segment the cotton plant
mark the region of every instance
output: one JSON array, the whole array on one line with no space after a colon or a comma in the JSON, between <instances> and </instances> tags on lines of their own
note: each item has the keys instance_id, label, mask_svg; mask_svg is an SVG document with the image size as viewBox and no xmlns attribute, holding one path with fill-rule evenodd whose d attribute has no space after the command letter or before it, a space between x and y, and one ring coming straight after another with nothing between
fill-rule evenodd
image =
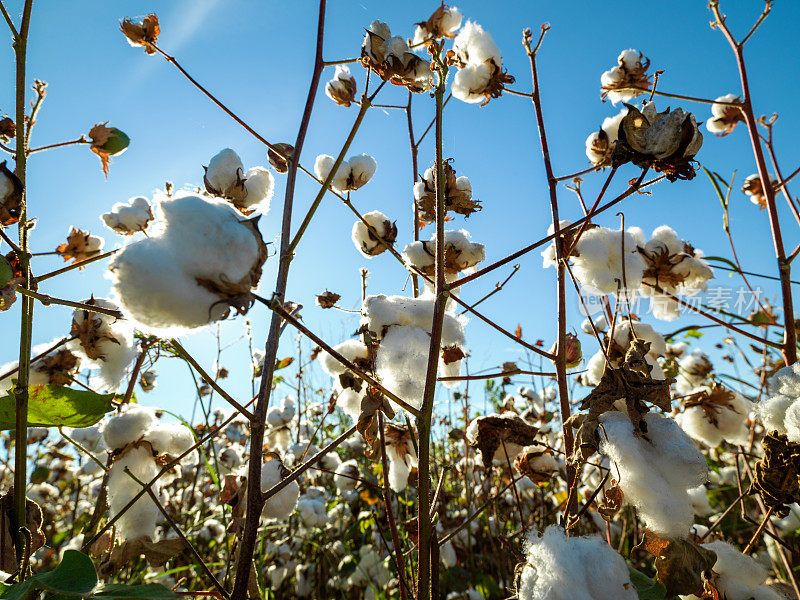
<instances>
[{"instance_id":1,"label":"cotton plant","mask_svg":"<svg viewBox=\"0 0 800 600\"><path fill-rule=\"evenodd\" d=\"M270 202L274 192L274 178L267 168L259 166L253 167L245 171L242 161L238 154L230 148L225 148L211 158L208 165L205 169L204 184L208 194L228 200L235 208L247 216L257 210L262 214L266 214L269 210Z\"/></svg>"},{"instance_id":2,"label":"cotton plant","mask_svg":"<svg viewBox=\"0 0 800 600\"><path fill-rule=\"evenodd\" d=\"M632 49L622 50L617 59L617 64L602 74L601 79L601 98L608 98L614 105L620 101L627 102L648 90L651 84L647 71L651 62L639 51Z\"/></svg>"},{"instance_id":3,"label":"cotton plant","mask_svg":"<svg viewBox=\"0 0 800 600\"><path fill-rule=\"evenodd\" d=\"M75 338L68 344L68 348L80 357L84 368L97 369L103 390L116 391L127 379L126 374L138 355L139 349L134 337L134 326L128 321L108 314L91 312L87 309L79 308L73 312L71 335ZM109 310L119 310L119 306L113 301L103 298L89 298L83 304Z\"/></svg>"},{"instance_id":4,"label":"cotton plant","mask_svg":"<svg viewBox=\"0 0 800 600\"><path fill-rule=\"evenodd\" d=\"M714 277L709 265L703 258L704 254L685 241L680 239L671 227L665 225L655 229L650 239L639 246L639 251L645 262L645 268L642 279L642 292L645 297L649 297L651 310L655 317L664 320L673 320L679 316L680 306L677 301L659 292L656 287L673 296L693 296L706 290L707 282Z\"/></svg>"},{"instance_id":5,"label":"cotton plant","mask_svg":"<svg viewBox=\"0 0 800 600\"><path fill-rule=\"evenodd\" d=\"M611 165L613 149L618 138L618 134L620 123L627 113L627 108L623 108L618 114L612 117L606 117L602 123L600 129L588 136L585 143L586 151L586 155L592 165L596 167L606 167Z\"/></svg>"},{"instance_id":6,"label":"cotton plant","mask_svg":"<svg viewBox=\"0 0 800 600\"><path fill-rule=\"evenodd\" d=\"M616 411L601 414L600 452L613 462L619 474L619 485L625 499L636 508L639 516L650 530L657 534L671 538L686 538L693 522L694 512L689 490L705 483L708 473L708 468L705 458L689 437L672 418L656 413L648 413L644 416L646 435L637 436L633 425L627 415Z\"/></svg>"},{"instance_id":7,"label":"cotton plant","mask_svg":"<svg viewBox=\"0 0 800 600\"><path fill-rule=\"evenodd\" d=\"M248 219L224 200L186 193L177 193L171 196L158 195L156 199L156 220L150 227L148 237L130 242L114 257L109 266L108 276L112 282L112 291L126 317L144 332L166 337L188 332L224 318L234 309L240 314L246 312L252 304L252 291L257 287L267 253L255 220Z\"/></svg>"},{"instance_id":8,"label":"cotton plant","mask_svg":"<svg viewBox=\"0 0 800 600\"><path fill-rule=\"evenodd\" d=\"M587 291L599 295L615 294L619 291L636 290L641 285L645 264L638 250L639 229L629 229L624 232L598 226L586 229L580 237L569 257L574 275ZM542 252L544 267L556 266L556 251L553 243ZM570 221L562 220L558 226L562 229L570 225ZM553 235L554 229L552 225L548 228L548 235ZM568 245L572 244L571 236L567 235L566 240Z\"/></svg>"},{"instance_id":9,"label":"cotton plant","mask_svg":"<svg viewBox=\"0 0 800 600\"><path fill-rule=\"evenodd\" d=\"M124 540L131 541L148 538L154 541L156 526L161 517L159 509L146 493L138 499L126 511L126 506L142 490L142 486L127 473L132 474L143 483L147 484L159 474L160 468L156 458L165 455L177 457L189 450L195 443L193 432L183 425L159 422L153 409L136 405L126 405L123 411L109 418L103 428L104 441L108 448L113 451L114 460L108 481L108 502L111 515L118 516L116 523L117 534ZM161 492L161 483L158 479L151 488L157 497Z\"/></svg>"},{"instance_id":10,"label":"cotton plant","mask_svg":"<svg viewBox=\"0 0 800 600\"><path fill-rule=\"evenodd\" d=\"M521 570L517 591L518 600L571 600L575 599L596 600L637 600L639 596L631 581L629 571L624 559L604 540L597 536L580 536L566 537L564 530L552 524L540 535L534 530L527 539L524 564Z\"/></svg>"},{"instance_id":11,"label":"cotton plant","mask_svg":"<svg viewBox=\"0 0 800 600\"><path fill-rule=\"evenodd\" d=\"M374 158L365 154L352 156L348 159L341 162L334 174L330 185L336 192L343 193L360 189L371 180L377 169L377 163ZM314 165L314 172L317 178L322 181L327 179L334 167L336 160L333 156L323 154L316 157Z\"/></svg>"},{"instance_id":12,"label":"cotton plant","mask_svg":"<svg viewBox=\"0 0 800 600\"><path fill-rule=\"evenodd\" d=\"M391 221L386 215L376 210L363 215L363 221L359 220L354 223L351 236L354 246L363 257L370 259L382 253L393 246L398 234L396 223Z\"/></svg>"},{"instance_id":13,"label":"cotton plant","mask_svg":"<svg viewBox=\"0 0 800 600\"><path fill-rule=\"evenodd\" d=\"M514 83L514 78L503 69L503 60L499 49L491 35L478 24L472 21L467 21L453 41L454 61L458 68L453 80L451 91L454 97L467 103L485 105L493 98L501 97L505 85Z\"/></svg>"},{"instance_id":14,"label":"cotton plant","mask_svg":"<svg viewBox=\"0 0 800 600\"><path fill-rule=\"evenodd\" d=\"M752 402L736 392L718 384L697 387L683 398L684 411L676 415L676 420L683 430L694 439L703 443L712 448L719 446L723 441L737 445L746 445L750 431L747 420L753 406Z\"/></svg>"},{"instance_id":15,"label":"cotton plant","mask_svg":"<svg viewBox=\"0 0 800 600\"><path fill-rule=\"evenodd\" d=\"M105 226L117 233L124 236L128 236L140 232L145 232L151 222L154 218L150 202L145 196L138 196L130 199L127 203L123 202L114 204L109 212L101 215L101 219Z\"/></svg>"}]
</instances>

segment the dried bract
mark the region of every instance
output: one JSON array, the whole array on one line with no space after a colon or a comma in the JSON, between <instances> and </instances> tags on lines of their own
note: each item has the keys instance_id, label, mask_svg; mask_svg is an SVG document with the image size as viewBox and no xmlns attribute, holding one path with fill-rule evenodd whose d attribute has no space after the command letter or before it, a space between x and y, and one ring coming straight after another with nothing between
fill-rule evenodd
<instances>
[{"instance_id":1,"label":"dried bract","mask_svg":"<svg viewBox=\"0 0 800 600\"><path fill-rule=\"evenodd\" d=\"M345 65L337 65L334 76L326 85L325 90L326 95L336 103L342 106L349 107L355 98L357 92L357 88L355 79L351 74L349 67Z\"/></svg>"},{"instance_id":2,"label":"dried bract","mask_svg":"<svg viewBox=\"0 0 800 600\"><path fill-rule=\"evenodd\" d=\"M482 209L480 201L473 200L471 184L466 176L456 177L456 172L452 167L449 160L444 165L444 185L443 202L445 213L452 212L468 217L473 213ZM432 222L436 219L436 207L435 168L429 167L421 178L414 186L414 196L419 212L421 221Z\"/></svg>"},{"instance_id":3,"label":"dried bract","mask_svg":"<svg viewBox=\"0 0 800 600\"><path fill-rule=\"evenodd\" d=\"M140 20L135 20L132 18L126 18L122 20L120 28L131 46L140 46L144 48L146 53L153 55L156 51L155 44L160 33L160 29L158 17L155 13L151 13Z\"/></svg>"},{"instance_id":4,"label":"dried bract","mask_svg":"<svg viewBox=\"0 0 800 600\"><path fill-rule=\"evenodd\" d=\"M409 91L418 93L429 90L432 85L430 63L411 51L406 40L399 36L392 36L391 31L388 25L379 21L374 21L368 29L361 48L361 62L365 68L369 68L383 79L389 81L394 84L406 87Z\"/></svg>"}]
</instances>

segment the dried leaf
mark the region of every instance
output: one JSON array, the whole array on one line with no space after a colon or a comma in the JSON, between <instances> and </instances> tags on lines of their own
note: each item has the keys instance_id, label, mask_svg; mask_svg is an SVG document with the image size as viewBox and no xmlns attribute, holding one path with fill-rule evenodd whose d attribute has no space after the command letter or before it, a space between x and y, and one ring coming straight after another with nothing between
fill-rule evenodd
<instances>
[{"instance_id":1,"label":"dried leaf","mask_svg":"<svg viewBox=\"0 0 800 600\"><path fill-rule=\"evenodd\" d=\"M480 450L484 467L488 470L491 469L493 459L495 454L503 442L514 444L525 447L534 443L538 428L534 427L515 415L492 415L477 418L477 433L474 439L468 441L469 445Z\"/></svg>"},{"instance_id":2,"label":"dried leaf","mask_svg":"<svg viewBox=\"0 0 800 600\"><path fill-rule=\"evenodd\" d=\"M621 509L623 501L623 493L617 481L616 480L612 480L611 486L604 491L604 500L598 504L598 512L606 521L610 522L619 511Z\"/></svg>"},{"instance_id":3,"label":"dried leaf","mask_svg":"<svg viewBox=\"0 0 800 600\"><path fill-rule=\"evenodd\" d=\"M152 13L143 18L141 21L134 21L130 18L123 19L120 26L121 30L128 40L131 45L140 46L144 47L147 54L154 54L156 51L155 44L160 33L159 21L156 14Z\"/></svg>"},{"instance_id":4,"label":"dried leaf","mask_svg":"<svg viewBox=\"0 0 800 600\"><path fill-rule=\"evenodd\" d=\"M327 290L324 292L316 296L316 303L320 308L326 309L333 308L336 304L341 298L339 294Z\"/></svg>"},{"instance_id":5,"label":"dried leaf","mask_svg":"<svg viewBox=\"0 0 800 600\"><path fill-rule=\"evenodd\" d=\"M522 339L522 329L521 324L518 324L514 332L515 337L518 339Z\"/></svg>"},{"instance_id":6,"label":"dried leaf","mask_svg":"<svg viewBox=\"0 0 800 600\"><path fill-rule=\"evenodd\" d=\"M275 366L275 370L280 370L285 368L292 364L295 358L290 356L283 359L277 361Z\"/></svg>"},{"instance_id":7,"label":"dried leaf","mask_svg":"<svg viewBox=\"0 0 800 600\"><path fill-rule=\"evenodd\" d=\"M18 570L19 564L16 558L15 550L11 533L11 517L14 506L14 487L12 486L0 499L0 570L12 573ZM26 528L30 531L31 541L30 551L33 553L44 545L46 538L41 529L43 522L42 510L36 502L26 498Z\"/></svg>"},{"instance_id":8,"label":"dried leaf","mask_svg":"<svg viewBox=\"0 0 800 600\"><path fill-rule=\"evenodd\" d=\"M714 576L712 568L717 559L715 553L687 540L664 538L646 528L642 541L636 548L645 550L655 557L656 577L666 588L668 597L694 594L699 596L703 595L706 580Z\"/></svg>"},{"instance_id":9,"label":"dried leaf","mask_svg":"<svg viewBox=\"0 0 800 600\"><path fill-rule=\"evenodd\" d=\"M389 420L395 417L395 413L388 401L381 395L376 393L370 388L367 393L361 404L361 412L357 424L357 430L359 431L370 446L372 456L375 456L379 450L379 426L378 411L383 412Z\"/></svg>"}]
</instances>

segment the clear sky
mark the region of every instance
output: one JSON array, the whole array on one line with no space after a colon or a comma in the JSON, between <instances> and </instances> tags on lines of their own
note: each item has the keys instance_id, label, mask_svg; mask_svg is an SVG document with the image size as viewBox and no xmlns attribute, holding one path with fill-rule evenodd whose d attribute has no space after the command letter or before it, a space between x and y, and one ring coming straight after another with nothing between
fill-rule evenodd
<instances>
[{"instance_id":1,"label":"clear sky","mask_svg":"<svg viewBox=\"0 0 800 600\"><path fill-rule=\"evenodd\" d=\"M246 167L266 164L266 149L198 92L170 64L129 46L117 28L122 17L157 12L161 21L160 45L270 141L294 141L313 65L316 1L188 0L120 2L35 0L29 47L29 75L49 82L49 94L33 133L32 147L75 138L105 120L130 134L130 150L113 160L109 177L104 179L97 157L81 146L34 155L29 164L29 212L39 219L31 240L34 251L51 251L74 225L104 236L107 249L121 240L101 225L98 217L116 202L151 193L169 180L177 186L202 183L203 165L224 146L238 150ZM641 49L663 73L658 89L707 98L740 91L733 55L721 34L709 28L710 14L703 0L603 2L470 2L457 3L465 16L482 24L495 37L518 91L531 91L528 61L520 42L523 26L552 25L539 56L544 115L556 174L568 174L585 168L584 139L618 108L599 99L600 73L614 65L620 49ZM525 98L507 95L482 108L452 100L444 113L444 152L460 174L467 175L484 209L467 220L459 217L449 225L468 228L474 240L487 244L487 260L496 260L542 237L550 223L550 208L531 105ZM337 344L357 328L358 316L315 308L314 295L329 288L342 295L341 306L357 309L360 303L359 267L370 268L369 293L402 293L407 273L388 253L366 262L349 241L353 217L337 198L327 196L300 246L290 277L288 298L305 305L304 321L327 341ZM778 1L772 13L746 49L756 115L777 112L776 143L784 174L798 166L797 82L800 78L795 26L800 20L800 3ZM404 112L372 109L352 145L352 152L372 154L379 164L374 180L352 196L362 213L378 209L397 221L399 250L411 239L411 166ZM708 255L730 256L718 200L702 172L692 181L660 184L622 204L627 224L649 230L666 223ZM731 198L731 226L744 269L776 274L767 216L737 190L743 178L756 171L745 129L719 140L708 133L697 159L727 177L736 169L738 185ZM503 292L482 305L483 311L511 331L520 323L527 340L552 342L555 330L555 270L543 270L538 250L521 259L521 270ZM394 34L412 36L414 22L425 20L439 3L331 0L326 23L325 59L357 58L364 30L374 18L388 22ZM337 154L358 111L341 107L328 100L321 85L301 163L310 167L317 153ZM467 330L473 372L520 358L520 348L473 319ZM139 401L189 413L195 397L185 371L162 365L158 389ZM40 291L69 299L106 295L109 287L102 265L92 265L76 276L49 280ZM34 344L65 335L69 328L70 309L36 306ZM223 384L238 398L249 396L250 386L246 344L240 341L223 356L232 376ZM8 34L2 33L0 111L13 114L13 55ZM15 359L19 314L17 308L0 316L0 363ZM734 31L741 35L758 15L762 2L721 2ZM272 211L260 221L264 240L277 241L285 177L278 175ZM210 368L216 348L208 332L186 337L187 346ZM510 265L463 289L464 300L479 299L510 271ZM312 181L300 174L295 202L297 224L317 191ZM414 96L417 135L431 119L433 102L427 94ZM257 347L263 346L269 315L257 305L249 314ZM559 193L563 219L581 216L576 197L562 186ZM787 251L798 242L797 226L780 198ZM682 106L702 121L709 117L709 105L661 100L657 106ZM405 90L386 85L376 103L405 103ZM223 344L241 336L243 318L223 324ZM260 286L264 296L272 291L277 260L270 259ZM603 174L585 177L584 194L591 200L602 185ZM33 269L40 274L62 264L59 257L37 258ZM609 192L609 198L639 171L626 165ZM434 150L432 134L420 151L420 171L431 163ZM571 328L580 326L577 299L570 293ZM610 210L598 223L618 228L619 219ZM754 280L774 299L778 288L767 280ZM366 71L357 64L351 66L361 91ZM720 270L715 285L740 286ZM663 333L692 321L655 324ZM584 336L585 356L595 352L597 344ZM281 355L290 354L294 334L286 336ZM17 15L22 0L5 3Z\"/></svg>"}]
</instances>

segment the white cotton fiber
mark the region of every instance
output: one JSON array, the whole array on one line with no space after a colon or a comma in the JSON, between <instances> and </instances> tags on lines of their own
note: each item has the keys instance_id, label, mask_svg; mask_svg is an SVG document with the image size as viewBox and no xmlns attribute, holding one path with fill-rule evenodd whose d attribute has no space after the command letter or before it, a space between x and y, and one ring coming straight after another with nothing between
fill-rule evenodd
<instances>
[{"instance_id":1,"label":"white cotton fiber","mask_svg":"<svg viewBox=\"0 0 800 600\"><path fill-rule=\"evenodd\" d=\"M366 258L370 259L381 253L386 249L384 244L374 237L376 234L381 240L385 240L388 245L394 240L387 240L387 237L392 233L392 221L385 215L379 211L373 211L363 215L363 218L375 231L374 235L361 220L355 222L352 229L351 238L356 249ZM396 229L394 232L396 236Z\"/></svg>"},{"instance_id":2,"label":"white cotton fiber","mask_svg":"<svg viewBox=\"0 0 800 600\"><path fill-rule=\"evenodd\" d=\"M758 417L764 424L767 431L776 431L780 434L787 435L791 442L800 442L800 363L795 363L794 365L780 369L769 381L769 389L775 395L764 401L758 403L756 410Z\"/></svg>"},{"instance_id":3,"label":"white cotton fiber","mask_svg":"<svg viewBox=\"0 0 800 600\"><path fill-rule=\"evenodd\" d=\"M263 243L251 224L234 208L224 201L193 195L177 195L169 198L163 197L157 207L157 221L152 227L148 238L128 243L109 265L109 276L124 313L144 331L166 337L200 327L223 317L229 309L220 296L203 287L198 281L209 281L218 286L241 283L245 288L257 282L264 250Z\"/></svg>"},{"instance_id":4,"label":"white cotton fiber","mask_svg":"<svg viewBox=\"0 0 800 600\"><path fill-rule=\"evenodd\" d=\"M148 447L144 445L130 449L113 463L108 483L108 498L110 513L112 517L121 512L137 493L142 490L142 486L125 472L126 468L143 483L148 483L158 474L159 469ZM117 531L123 539L132 540L145 536L154 537L158 520L160 516L160 511L149 495L145 493L116 522ZM157 497L161 489L157 481L152 488Z\"/></svg>"},{"instance_id":5,"label":"white cotton fiber","mask_svg":"<svg viewBox=\"0 0 800 600\"><path fill-rule=\"evenodd\" d=\"M245 175L246 180L244 184L247 193L244 199L238 202L241 207L253 210L258 209L262 214L266 214L269 210L270 202L274 192L274 178L270 172L264 167L251 167Z\"/></svg>"},{"instance_id":6,"label":"white cotton fiber","mask_svg":"<svg viewBox=\"0 0 800 600\"><path fill-rule=\"evenodd\" d=\"M244 168L240 157L232 148L225 148L213 157L210 161L206 171L206 179L213 188L223 193L230 189L239 179L244 177Z\"/></svg>"},{"instance_id":7,"label":"white cotton fiber","mask_svg":"<svg viewBox=\"0 0 800 600\"><path fill-rule=\"evenodd\" d=\"M529 536L526 551L526 561L521 573L518 594L519 600L638 600L638 595L630 580L629 571L624 559L599 537L567 537L561 528L553 525L548 527L540 538L535 531Z\"/></svg>"},{"instance_id":8,"label":"white cotton fiber","mask_svg":"<svg viewBox=\"0 0 800 600\"><path fill-rule=\"evenodd\" d=\"M331 182L332 189L340 193L358 189L370 181L377 168L377 162L370 156L364 154L352 156L348 159L342 161ZM330 173L335 163L335 158L329 155L320 155L315 159L314 172L319 179L324 181Z\"/></svg>"},{"instance_id":9,"label":"white cotton fiber","mask_svg":"<svg viewBox=\"0 0 800 600\"><path fill-rule=\"evenodd\" d=\"M144 438L145 440L150 442L155 452L159 454L167 454L176 457L184 453L195 444L195 439L191 430L183 424L175 423L160 423L150 428Z\"/></svg>"},{"instance_id":10,"label":"white cotton fiber","mask_svg":"<svg viewBox=\"0 0 800 600\"><path fill-rule=\"evenodd\" d=\"M693 509L688 490L704 483L709 472L704 456L672 418L656 413L646 413L644 420L647 426L646 437L635 437L633 425L625 414L617 412L606 412L601 416L600 451L615 463L620 473L620 486L626 499L635 507L648 528L661 535L685 539L693 522Z\"/></svg>"},{"instance_id":11,"label":"white cotton fiber","mask_svg":"<svg viewBox=\"0 0 800 600\"><path fill-rule=\"evenodd\" d=\"M490 34L483 29L480 25L472 21L467 21L453 42L453 48L459 61L468 64L481 64L492 61L498 67L502 66L502 59L500 51Z\"/></svg>"},{"instance_id":12,"label":"white cotton fiber","mask_svg":"<svg viewBox=\"0 0 800 600\"><path fill-rule=\"evenodd\" d=\"M462 68L456 71L451 88L451 92L454 97L464 102L473 104L486 102L486 95L482 92L487 86L490 81L493 72L492 68L489 64L483 63L481 64L469 64Z\"/></svg>"},{"instance_id":13,"label":"white cotton fiber","mask_svg":"<svg viewBox=\"0 0 800 600\"><path fill-rule=\"evenodd\" d=\"M144 436L156 420L155 415L152 409L138 405L128 404L122 412L109 418L103 428L103 435L107 446L112 449L120 449Z\"/></svg>"},{"instance_id":14,"label":"white cotton fiber","mask_svg":"<svg viewBox=\"0 0 800 600\"><path fill-rule=\"evenodd\" d=\"M349 361L354 362L368 359L368 349L360 339L349 339L333 347L333 349ZM337 377L346 371L346 367L329 353L323 350L318 357L319 364L325 372L332 377Z\"/></svg>"},{"instance_id":15,"label":"white cotton fiber","mask_svg":"<svg viewBox=\"0 0 800 600\"><path fill-rule=\"evenodd\" d=\"M376 372L382 384L390 391L416 408L421 407L425 383L430 347L430 336L425 330L412 326L394 326L389 328L378 349L376 357Z\"/></svg>"},{"instance_id":16,"label":"white cotton fiber","mask_svg":"<svg viewBox=\"0 0 800 600\"><path fill-rule=\"evenodd\" d=\"M146 230L149 223L153 219L153 215L149 200L145 197L140 196L132 198L126 203L123 202L114 204L110 212L101 215L101 219L106 226L116 232L122 235L131 235L137 232Z\"/></svg>"},{"instance_id":17,"label":"white cotton fiber","mask_svg":"<svg viewBox=\"0 0 800 600\"><path fill-rule=\"evenodd\" d=\"M360 475L357 461L355 459L351 459L342 463L336 468L334 479L334 483L338 491L341 492L355 489L358 483L358 479Z\"/></svg>"},{"instance_id":18,"label":"white cotton fiber","mask_svg":"<svg viewBox=\"0 0 800 600\"><path fill-rule=\"evenodd\" d=\"M694 439L702 442L711 448L715 448L724 441L734 444L744 444L748 441L749 429L747 422L747 417L752 408L752 403L736 392L722 388L715 389L709 386L702 386L693 390L689 393L690 397L696 395L707 398L704 402L706 409L699 405L694 405L686 409L676 417L682 429ZM721 398L722 401L714 402L715 398Z\"/></svg>"},{"instance_id":19,"label":"white cotton fiber","mask_svg":"<svg viewBox=\"0 0 800 600\"><path fill-rule=\"evenodd\" d=\"M299 497L299 487L297 481L293 481L265 502L264 508L262 513L264 517L280 520L287 520L294 510ZM265 493L271 488L280 482L284 478L280 475L283 467L279 460L273 459L263 464L261 474L261 490Z\"/></svg>"}]
</instances>

